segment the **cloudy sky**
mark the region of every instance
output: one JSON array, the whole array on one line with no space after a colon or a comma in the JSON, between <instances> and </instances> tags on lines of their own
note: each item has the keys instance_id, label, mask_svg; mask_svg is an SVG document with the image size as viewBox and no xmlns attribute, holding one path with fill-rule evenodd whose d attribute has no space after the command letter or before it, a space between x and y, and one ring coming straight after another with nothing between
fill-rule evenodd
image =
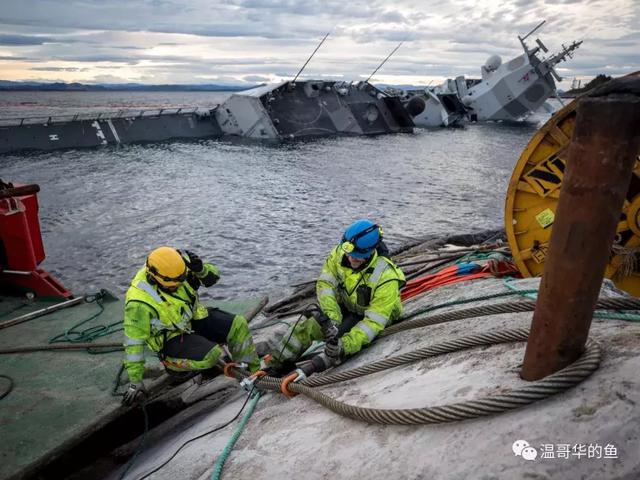
<instances>
[{"instance_id":1,"label":"cloudy sky","mask_svg":"<svg viewBox=\"0 0 640 480\"><path fill-rule=\"evenodd\" d=\"M94 82L185 83L252 83L292 78L327 31L332 33L305 70L305 76L350 79L366 78L401 40L404 44L373 79L378 82L401 84L424 84L459 75L479 76L479 68L489 55L497 54L506 59L522 53L518 38L543 20L547 21L537 35L553 53L573 40L585 40L573 58L556 69L565 79L564 88L576 77L584 81L600 73L616 76L640 69L640 0L453 0L393 0L228 0L224 2L209 0L0 0L0 79Z\"/></svg>"}]
</instances>

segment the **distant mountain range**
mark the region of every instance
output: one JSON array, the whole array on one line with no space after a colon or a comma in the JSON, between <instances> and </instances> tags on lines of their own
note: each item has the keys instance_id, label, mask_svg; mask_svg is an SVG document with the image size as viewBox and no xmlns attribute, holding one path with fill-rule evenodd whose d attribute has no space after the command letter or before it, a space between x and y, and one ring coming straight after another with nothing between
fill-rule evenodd
<instances>
[{"instance_id":1,"label":"distant mountain range","mask_svg":"<svg viewBox=\"0 0 640 480\"><path fill-rule=\"evenodd\" d=\"M0 91L162 91L173 92L177 91L186 92L215 91L241 91L263 85L264 84L246 86L217 84L181 84L149 85L133 83L119 84L84 84L80 83L46 82L34 82L24 81L18 82L12 81L0 80Z\"/></svg>"}]
</instances>

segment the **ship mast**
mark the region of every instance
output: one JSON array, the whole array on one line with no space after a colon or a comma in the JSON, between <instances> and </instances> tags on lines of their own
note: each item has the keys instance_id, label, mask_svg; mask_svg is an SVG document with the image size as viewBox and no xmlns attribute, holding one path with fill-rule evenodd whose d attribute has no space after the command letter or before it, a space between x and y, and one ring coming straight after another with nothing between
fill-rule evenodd
<instances>
[{"instance_id":1,"label":"ship mast","mask_svg":"<svg viewBox=\"0 0 640 480\"><path fill-rule=\"evenodd\" d=\"M330 32L328 32L322 39L313 52L296 75L292 81L293 85L294 84L298 77L302 72L311 59L315 54L326 39L329 36Z\"/></svg>"},{"instance_id":2,"label":"ship mast","mask_svg":"<svg viewBox=\"0 0 640 480\"><path fill-rule=\"evenodd\" d=\"M369 81L375 74L400 47L404 42L404 40L398 44L395 48L382 62L371 74L366 80L366 82L370 82Z\"/></svg>"}]
</instances>

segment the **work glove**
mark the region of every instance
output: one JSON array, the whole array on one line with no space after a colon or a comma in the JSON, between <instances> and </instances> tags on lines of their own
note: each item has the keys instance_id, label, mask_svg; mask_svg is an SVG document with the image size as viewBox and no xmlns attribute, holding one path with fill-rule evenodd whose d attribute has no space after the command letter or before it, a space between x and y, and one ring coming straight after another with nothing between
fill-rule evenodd
<instances>
[{"instance_id":1,"label":"work glove","mask_svg":"<svg viewBox=\"0 0 640 480\"><path fill-rule=\"evenodd\" d=\"M203 262L198 255L186 249L182 255L188 268L195 273L198 274L202 273L204 266Z\"/></svg>"},{"instance_id":2,"label":"work glove","mask_svg":"<svg viewBox=\"0 0 640 480\"><path fill-rule=\"evenodd\" d=\"M326 344L331 343L335 343L338 339L339 331L337 326L331 322L327 327L323 329L324 340Z\"/></svg>"},{"instance_id":3,"label":"work glove","mask_svg":"<svg viewBox=\"0 0 640 480\"><path fill-rule=\"evenodd\" d=\"M143 381L130 383L123 397L122 402L124 405L131 406L135 404L142 403L147 399L148 395L145 387Z\"/></svg>"},{"instance_id":4,"label":"work glove","mask_svg":"<svg viewBox=\"0 0 640 480\"><path fill-rule=\"evenodd\" d=\"M325 348L324 352L327 357L333 361L337 361L340 357L343 351L342 342L339 338L331 342L325 343Z\"/></svg>"},{"instance_id":5,"label":"work glove","mask_svg":"<svg viewBox=\"0 0 640 480\"><path fill-rule=\"evenodd\" d=\"M338 328L324 312L319 310L313 313L316 320L320 326L326 343L332 342L336 340L338 336Z\"/></svg>"}]
</instances>

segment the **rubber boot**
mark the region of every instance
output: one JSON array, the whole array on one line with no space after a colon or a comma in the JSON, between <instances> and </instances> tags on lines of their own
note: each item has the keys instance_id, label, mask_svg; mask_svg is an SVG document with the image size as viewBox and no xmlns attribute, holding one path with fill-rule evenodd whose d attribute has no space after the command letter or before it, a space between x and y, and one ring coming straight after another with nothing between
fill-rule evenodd
<instances>
[{"instance_id":1,"label":"rubber boot","mask_svg":"<svg viewBox=\"0 0 640 480\"><path fill-rule=\"evenodd\" d=\"M178 385L187 381L195 377L201 373L198 371L175 371L165 367L165 370L168 375L169 379L169 384L173 386Z\"/></svg>"}]
</instances>

